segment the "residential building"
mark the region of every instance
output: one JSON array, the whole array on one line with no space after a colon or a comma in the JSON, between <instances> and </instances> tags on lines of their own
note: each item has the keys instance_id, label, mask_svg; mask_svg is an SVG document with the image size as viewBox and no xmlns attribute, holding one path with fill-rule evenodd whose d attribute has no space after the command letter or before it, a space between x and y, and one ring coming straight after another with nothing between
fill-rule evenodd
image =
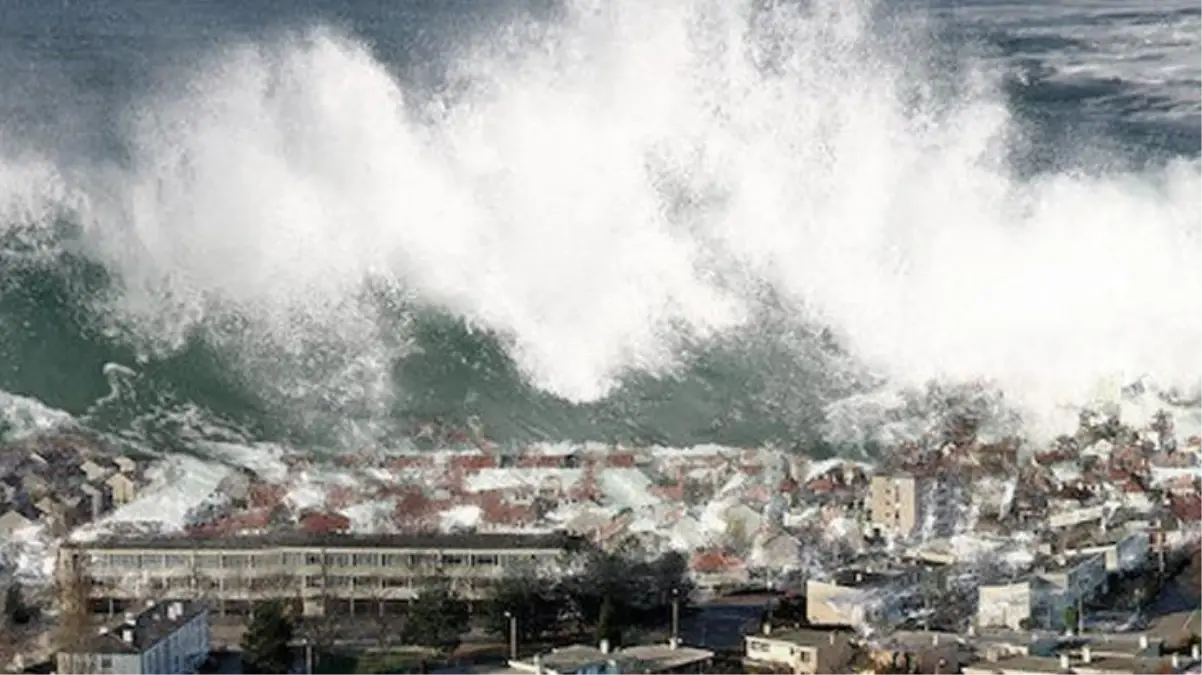
<instances>
[{"instance_id":1,"label":"residential building","mask_svg":"<svg viewBox=\"0 0 1202 675\"><path fill-rule=\"evenodd\" d=\"M954 633L922 631L896 631L869 643L869 655L878 672L909 672L943 674L960 673L962 664L971 660L972 655L968 645L961 643L959 636Z\"/></svg>"},{"instance_id":2,"label":"residential building","mask_svg":"<svg viewBox=\"0 0 1202 675\"><path fill-rule=\"evenodd\" d=\"M104 465L97 461L91 459L87 459L80 465L80 469L89 482L101 482L115 471L115 467Z\"/></svg>"},{"instance_id":3,"label":"residential building","mask_svg":"<svg viewBox=\"0 0 1202 675\"><path fill-rule=\"evenodd\" d=\"M1058 654L1045 656L1027 655L1014 655L980 661L964 667L963 673L973 675L998 675L1044 673L1063 675L1111 675L1141 673L1171 673L1182 672L1188 660L1175 654L1166 658L1116 655L1104 656L1092 654L1087 644L1079 652L1062 651Z\"/></svg>"},{"instance_id":4,"label":"residential building","mask_svg":"<svg viewBox=\"0 0 1202 675\"><path fill-rule=\"evenodd\" d=\"M869 489L868 516L870 531L874 536L909 537L921 532L933 536L946 536L954 524L954 511L948 482L934 477L919 477L905 472L888 475L873 475Z\"/></svg>"},{"instance_id":5,"label":"residential building","mask_svg":"<svg viewBox=\"0 0 1202 675\"><path fill-rule=\"evenodd\" d=\"M852 659L854 651L851 641L853 633L835 630L794 629L775 631L766 624L762 635L748 635L745 639L745 663L751 670L760 669L779 672L779 668L789 668L788 672L806 674L843 672Z\"/></svg>"},{"instance_id":6,"label":"residential building","mask_svg":"<svg viewBox=\"0 0 1202 675\"><path fill-rule=\"evenodd\" d=\"M120 506L131 502L137 497L137 484L133 476L124 472L119 472L111 476L105 480L105 484L110 488L114 505Z\"/></svg>"},{"instance_id":7,"label":"residential building","mask_svg":"<svg viewBox=\"0 0 1202 675\"><path fill-rule=\"evenodd\" d=\"M208 608L201 603L173 601L148 606L138 615L129 614L117 627L105 628L78 648L60 652L57 656L57 671L61 673L79 673L162 674L195 673L208 658L211 648L210 620Z\"/></svg>"},{"instance_id":8,"label":"residential building","mask_svg":"<svg viewBox=\"0 0 1202 675\"><path fill-rule=\"evenodd\" d=\"M114 613L145 599L158 596L206 598L218 615L246 615L254 601L283 598L297 603L307 616L400 613L434 574L444 575L469 599L479 598L506 570L541 564L555 564L564 552L578 546L581 540L563 535L497 534L426 535L366 535L290 532L286 534L225 538L159 537L97 540L61 547L59 554L59 573L89 578L94 612Z\"/></svg>"},{"instance_id":9,"label":"residential building","mask_svg":"<svg viewBox=\"0 0 1202 675\"><path fill-rule=\"evenodd\" d=\"M1107 586L1107 574L1104 556L1096 553L1072 559L1061 559L1047 565L1024 580L1004 584L982 585L978 588L978 605L977 624L982 627L1008 627L1015 630L1022 630L1029 627L1063 628L1064 610L1088 600Z\"/></svg>"},{"instance_id":10,"label":"residential building","mask_svg":"<svg viewBox=\"0 0 1202 675\"><path fill-rule=\"evenodd\" d=\"M120 472L128 475L135 478L138 471L138 464L136 460L125 456L115 456L111 459Z\"/></svg>"},{"instance_id":11,"label":"residential building","mask_svg":"<svg viewBox=\"0 0 1202 675\"><path fill-rule=\"evenodd\" d=\"M885 572L853 569L839 570L831 579L825 581L811 579L806 582L806 617L810 624L863 626L877 621L887 621L895 616L920 589L921 575L920 570L894 570Z\"/></svg>"},{"instance_id":12,"label":"residential building","mask_svg":"<svg viewBox=\"0 0 1202 675\"><path fill-rule=\"evenodd\" d=\"M512 671L550 675L588 675L636 673L662 673L695 672L697 668L713 659L714 651L684 646L674 641L664 644L639 645L612 651L607 640L603 640L599 647L584 645L572 645L555 649L526 660L511 660L508 664Z\"/></svg>"},{"instance_id":13,"label":"residential building","mask_svg":"<svg viewBox=\"0 0 1202 675\"><path fill-rule=\"evenodd\" d=\"M33 506L26 506L13 508L0 515L0 539L7 539L15 532L36 526L39 522L39 513Z\"/></svg>"},{"instance_id":14,"label":"residential building","mask_svg":"<svg viewBox=\"0 0 1202 675\"><path fill-rule=\"evenodd\" d=\"M1087 540L1063 548L1062 553L1070 557L1099 555L1103 557L1106 571L1110 573L1127 573L1138 569L1146 563L1151 549L1151 534L1147 523L1132 523L1126 527L1103 531Z\"/></svg>"}]
</instances>

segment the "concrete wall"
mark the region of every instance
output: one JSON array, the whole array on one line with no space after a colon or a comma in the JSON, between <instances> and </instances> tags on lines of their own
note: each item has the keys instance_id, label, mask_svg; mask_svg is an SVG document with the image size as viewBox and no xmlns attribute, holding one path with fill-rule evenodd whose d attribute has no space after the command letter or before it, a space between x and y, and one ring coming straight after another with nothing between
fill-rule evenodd
<instances>
[{"instance_id":1,"label":"concrete wall","mask_svg":"<svg viewBox=\"0 0 1202 675\"><path fill-rule=\"evenodd\" d=\"M987 586L978 587L978 603L977 624L981 627L1008 627L1014 630L1021 630L1020 622L1031 617L1032 601L1032 591L1030 583L1026 581L1012 584Z\"/></svg>"}]
</instances>

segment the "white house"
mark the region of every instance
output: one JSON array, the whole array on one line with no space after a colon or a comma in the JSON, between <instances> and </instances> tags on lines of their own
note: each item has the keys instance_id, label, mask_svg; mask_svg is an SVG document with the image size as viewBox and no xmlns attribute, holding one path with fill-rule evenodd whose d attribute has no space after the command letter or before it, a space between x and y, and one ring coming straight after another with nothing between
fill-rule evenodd
<instances>
[{"instance_id":1,"label":"white house","mask_svg":"<svg viewBox=\"0 0 1202 675\"><path fill-rule=\"evenodd\" d=\"M211 648L210 620L208 606L195 602L175 601L147 606L139 615L127 614L123 622L115 627L101 628L96 636L78 649L58 653L56 671L66 673L114 673L140 675L144 673L171 674L195 673L208 658Z\"/></svg>"}]
</instances>

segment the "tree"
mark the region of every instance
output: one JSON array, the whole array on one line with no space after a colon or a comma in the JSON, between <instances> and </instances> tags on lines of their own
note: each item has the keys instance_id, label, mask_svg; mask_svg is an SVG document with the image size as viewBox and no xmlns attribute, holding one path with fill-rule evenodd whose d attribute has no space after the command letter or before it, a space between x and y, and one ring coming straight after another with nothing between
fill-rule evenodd
<instances>
[{"instance_id":1,"label":"tree","mask_svg":"<svg viewBox=\"0 0 1202 675\"><path fill-rule=\"evenodd\" d=\"M21 583L14 579L9 583L4 596L4 621L16 626L26 625L35 617L36 609L27 604Z\"/></svg>"},{"instance_id":2,"label":"tree","mask_svg":"<svg viewBox=\"0 0 1202 675\"><path fill-rule=\"evenodd\" d=\"M559 589L547 579L531 574L519 574L503 577L495 588L485 607L485 616L488 630L508 641L510 633L510 616L515 619L519 639L525 642L537 640L557 626L561 609L563 605Z\"/></svg>"},{"instance_id":3,"label":"tree","mask_svg":"<svg viewBox=\"0 0 1202 675\"><path fill-rule=\"evenodd\" d=\"M461 636L468 628L469 614L466 602L455 593L448 579L439 575L423 589L411 605L406 630L408 641L415 645L437 648L448 652L452 651L458 646Z\"/></svg>"},{"instance_id":4,"label":"tree","mask_svg":"<svg viewBox=\"0 0 1202 675\"><path fill-rule=\"evenodd\" d=\"M623 630L623 625L615 620L617 613L616 604L612 595L606 594L603 598L600 605L594 631L596 641L606 640L614 644L620 644Z\"/></svg>"},{"instance_id":5,"label":"tree","mask_svg":"<svg viewBox=\"0 0 1202 675\"><path fill-rule=\"evenodd\" d=\"M60 611L55 640L60 650L72 650L92 636L90 605L90 595L91 583L83 555L67 548L60 552L60 557L55 579L55 589L58 600Z\"/></svg>"},{"instance_id":6,"label":"tree","mask_svg":"<svg viewBox=\"0 0 1202 675\"><path fill-rule=\"evenodd\" d=\"M1068 630L1079 631L1079 612L1075 606L1069 606L1064 609L1063 616L1064 627Z\"/></svg>"},{"instance_id":7,"label":"tree","mask_svg":"<svg viewBox=\"0 0 1202 675\"><path fill-rule=\"evenodd\" d=\"M290 644L293 638L294 627L290 616L286 613L284 603L277 601L269 601L258 606L242 639L243 662L246 672L272 674L290 672L293 660Z\"/></svg>"}]
</instances>

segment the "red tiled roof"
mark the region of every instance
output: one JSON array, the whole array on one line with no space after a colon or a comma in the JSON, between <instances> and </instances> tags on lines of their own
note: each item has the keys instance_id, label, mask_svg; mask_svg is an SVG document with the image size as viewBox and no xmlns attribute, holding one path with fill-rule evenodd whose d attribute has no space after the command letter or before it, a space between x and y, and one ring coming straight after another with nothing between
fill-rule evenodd
<instances>
[{"instance_id":1,"label":"red tiled roof","mask_svg":"<svg viewBox=\"0 0 1202 675\"><path fill-rule=\"evenodd\" d=\"M327 534L346 531L350 529L351 523L350 519L340 514L334 513L309 512L299 517L299 524L302 529L310 533L319 534Z\"/></svg>"},{"instance_id":2,"label":"red tiled roof","mask_svg":"<svg viewBox=\"0 0 1202 675\"><path fill-rule=\"evenodd\" d=\"M817 493L827 493L833 491L836 487L833 479L829 476L822 476L806 483L806 487L809 491Z\"/></svg>"},{"instance_id":3,"label":"red tiled roof","mask_svg":"<svg viewBox=\"0 0 1202 675\"><path fill-rule=\"evenodd\" d=\"M720 573L740 568L744 565L741 559L715 552L696 553L691 560L690 567L693 571L701 573Z\"/></svg>"},{"instance_id":4,"label":"red tiled roof","mask_svg":"<svg viewBox=\"0 0 1202 675\"><path fill-rule=\"evenodd\" d=\"M202 537L219 537L232 535L242 532L267 528L271 524L273 508L261 508L253 510L234 514L218 520L210 524L197 528L192 531L193 536Z\"/></svg>"},{"instance_id":5,"label":"red tiled roof","mask_svg":"<svg viewBox=\"0 0 1202 675\"><path fill-rule=\"evenodd\" d=\"M1175 516L1182 521L1193 522L1202 520L1202 497L1196 494L1183 496L1181 495L1173 495L1170 499L1170 509Z\"/></svg>"}]
</instances>

